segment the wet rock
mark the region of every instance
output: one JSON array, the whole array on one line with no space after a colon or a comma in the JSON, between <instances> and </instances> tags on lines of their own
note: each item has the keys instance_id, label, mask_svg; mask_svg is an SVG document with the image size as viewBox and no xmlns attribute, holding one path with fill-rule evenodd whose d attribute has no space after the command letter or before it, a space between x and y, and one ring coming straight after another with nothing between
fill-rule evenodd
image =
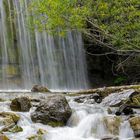
<instances>
[{"instance_id":1,"label":"wet rock","mask_svg":"<svg viewBox=\"0 0 140 140\"><path fill-rule=\"evenodd\" d=\"M66 96L60 95L54 95L50 96L47 96L49 97L45 100L40 102L40 103L36 109L31 115L31 118L33 122L36 122L45 124L53 126L53 127L58 126L64 126L66 124L72 113L72 111L65 97Z\"/></svg>"},{"instance_id":2,"label":"wet rock","mask_svg":"<svg viewBox=\"0 0 140 140\"><path fill-rule=\"evenodd\" d=\"M103 121L104 119L104 123L107 129L110 133L114 135L118 135L119 133L119 129L121 122L122 121L120 117L116 116L108 116L104 117Z\"/></svg>"},{"instance_id":3,"label":"wet rock","mask_svg":"<svg viewBox=\"0 0 140 140\"><path fill-rule=\"evenodd\" d=\"M15 123L16 124L19 120L20 119L19 115L16 114L11 112L0 112L0 123L3 123L5 125L9 125L13 123Z\"/></svg>"},{"instance_id":4,"label":"wet rock","mask_svg":"<svg viewBox=\"0 0 140 140\"><path fill-rule=\"evenodd\" d=\"M36 135L33 135L27 138L28 140L45 140L45 138L43 139L43 135L47 133L47 131L42 129L40 129L38 130Z\"/></svg>"},{"instance_id":5,"label":"wet rock","mask_svg":"<svg viewBox=\"0 0 140 140\"><path fill-rule=\"evenodd\" d=\"M136 94L138 95L133 95L131 98L131 105L139 105L140 107L140 94Z\"/></svg>"},{"instance_id":6,"label":"wet rock","mask_svg":"<svg viewBox=\"0 0 140 140\"><path fill-rule=\"evenodd\" d=\"M95 94L87 95L77 97L73 100L79 103L84 103L84 102L92 104L96 102L97 103L101 103L102 101L102 99L100 95L96 93Z\"/></svg>"},{"instance_id":7,"label":"wet rock","mask_svg":"<svg viewBox=\"0 0 140 140\"><path fill-rule=\"evenodd\" d=\"M123 113L125 115L129 115L134 114L134 112L132 108L128 105L126 104L124 104L120 106L118 110L117 110L115 114L118 116L122 114Z\"/></svg>"},{"instance_id":8,"label":"wet rock","mask_svg":"<svg viewBox=\"0 0 140 140\"><path fill-rule=\"evenodd\" d=\"M20 97L13 99L10 105L11 110L14 111L28 112L30 110L31 106L31 102L29 98L27 97L23 97L25 96L21 97Z\"/></svg>"},{"instance_id":9,"label":"wet rock","mask_svg":"<svg viewBox=\"0 0 140 140\"><path fill-rule=\"evenodd\" d=\"M4 102L5 100L6 99L0 98L0 102Z\"/></svg>"},{"instance_id":10,"label":"wet rock","mask_svg":"<svg viewBox=\"0 0 140 140\"><path fill-rule=\"evenodd\" d=\"M130 124L132 129L133 129L135 137L138 138L136 137L140 137L140 116L135 116L137 117L133 117L129 119Z\"/></svg>"},{"instance_id":11,"label":"wet rock","mask_svg":"<svg viewBox=\"0 0 140 140\"><path fill-rule=\"evenodd\" d=\"M119 140L119 138L117 137L114 138L114 136L104 136L104 137L100 139L102 140Z\"/></svg>"},{"instance_id":12,"label":"wet rock","mask_svg":"<svg viewBox=\"0 0 140 140\"><path fill-rule=\"evenodd\" d=\"M32 89L30 90L33 92L50 92L50 90L46 87L39 85L34 85Z\"/></svg>"},{"instance_id":13,"label":"wet rock","mask_svg":"<svg viewBox=\"0 0 140 140\"><path fill-rule=\"evenodd\" d=\"M8 132L16 133L24 131L23 130L23 128L17 125L8 130Z\"/></svg>"},{"instance_id":14,"label":"wet rock","mask_svg":"<svg viewBox=\"0 0 140 140\"><path fill-rule=\"evenodd\" d=\"M20 118L17 114L10 112L0 112L0 120L1 130L0 131L4 131L2 132L8 131L14 127L15 127L15 126L19 120Z\"/></svg>"},{"instance_id":15,"label":"wet rock","mask_svg":"<svg viewBox=\"0 0 140 140\"><path fill-rule=\"evenodd\" d=\"M3 134L0 134L0 140L10 140L8 137Z\"/></svg>"},{"instance_id":16,"label":"wet rock","mask_svg":"<svg viewBox=\"0 0 140 140\"><path fill-rule=\"evenodd\" d=\"M111 108L108 108L107 110L108 114L112 114L112 112Z\"/></svg>"},{"instance_id":17,"label":"wet rock","mask_svg":"<svg viewBox=\"0 0 140 140\"><path fill-rule=\"evenodd\" d=\"M115 93L110 94L110 95L105 98L104 99L102 103L102 104L106 106L117 107L125 103L123 102L127 102L126 101L131 99L133 96L132 97L133 93L135 95L139 93L135 92L135 90L131 89L129 90L125 90L121 92Z\"/></svg>"}]
</instances>

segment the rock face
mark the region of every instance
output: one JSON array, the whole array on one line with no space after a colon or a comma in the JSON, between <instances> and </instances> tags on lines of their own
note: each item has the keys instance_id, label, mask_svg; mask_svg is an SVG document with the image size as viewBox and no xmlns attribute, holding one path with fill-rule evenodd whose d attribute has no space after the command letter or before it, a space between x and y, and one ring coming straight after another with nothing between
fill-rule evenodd
<instances>
[{"instance_id":1,"label":"rock face","mask_svg":"<svg viewBox=\"0 0 140 140\"><path fill-rule=\"evenodd\" d=\"M45 100L41 102L40 103L38 107L36 109L31 115L31 117L32 121L36 122L50 125L54 127L57 126L64 126L66 124L72 113L72 111L66 99L63 95L54 95L52 96L47 96L49 97Z\"/></svg>"},{"instance_id":2,"label":"rock face","mask_svg":"<svg viewBox=\"0 0 140 140\"><path fill-rule=\"evenodd\" d=\"M25 96L13 99L10 105L11 110L13 111L17 111L26 112L30 110L31 106L31 102L29 98L27 97L23 97Z\"/></svg>"},{"instance_id":3,"label":"rock face","mask_svg":"<svg viewBox=\"0 0 140 140\"><path fill-rule=\"evenodd\" d=\"M104 120L104 124L105 124L107 129L110 133L114 135L118 135L119 133L119 129L121 122L121 118L116 116L107 116L109 117L105 117Z\"/></svg>"},{"instance_id":4,"label":"rock face","mask_svg":"<svg viewBox=\"0 0 140 140\"><path fill-rule=\"evenodd\" d=\"M32 89L30 90L33 92L50 92L50 90L46 87L45 87L38 85L34 85Z\"/></svg>"},{"instance_id":5,"label":"rock face","mask_svg":"<svg viewBox=\"0 0 140 140\"><path fill-rule=\"evenodd\" d=\"M140 137L140 116L135 116L137 117L133 117L129 119L130 124L134 132L135 137Z\"/></svg>"}]
</instances>

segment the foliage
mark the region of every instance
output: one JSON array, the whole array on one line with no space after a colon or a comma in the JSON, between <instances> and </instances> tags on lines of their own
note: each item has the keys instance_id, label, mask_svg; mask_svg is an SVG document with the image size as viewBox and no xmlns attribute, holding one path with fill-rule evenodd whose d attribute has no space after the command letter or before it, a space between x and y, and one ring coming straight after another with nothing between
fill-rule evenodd
<instances>
[{"instance_id":1,"label":"foliage","mask_svg":"<svg viewBox=\"0 0 140 140\"><path fill-rule=\"evenodd\" d=\"M29 8L32 12L34 17L33 19L33 23L37 29L41 30L44 29L52 33L56 33L56 31L61 31L61 33L67 31L67 30L80 29L85 27L86 21L84 17L88 16L91 13L89 8L90 0L88 0L85 2L83 2L83 6L80 6L80 4L78 1L78 0L42 0L33 0L30 4Z\"/></svg>"},{"instance_id":2,"label":"foliage","mask_svg":"<svg viewBox=\"0 0 140 140\"><path fill-rule=\"evenodd\" d=\"M127 79L126 77L120 76L118 77L114 80L114 84L118 86L119 85L121 85L125 83Z\"/></svg>"},{"instance_id":3,"label":"foliage","mask_svg":"<svg viewBox=\"0 0 140 140\"><path fill-rule=\"evenodd\" d=\"M107 35L107 40L109 40L111 44L112 45L116 47L118 49L140 49L140 5L140 1L138 0L131 0L127 1L121 0L98 0L100 1L96 1L93 7L94 11L93 14L93 18L91 18L91 21L95 24L99 26L100 30L104 31L104 33L105 39Z\"/></svg>"},{"instance_id":4,"label":"foliage","mask_svg":"<svg viewBox=\"0 0 140 140\"><path fill-rule=\"evenodd\" d=\"M82 31L86 34L89 40L97 44L113 48L113 47L118 50L123 49L131 50L131 49L135 50L139 50L140 48L140 0L128 0L130 1L119 0L82 0L32 0L28 8L32 11L34 17L33 24L39 29L44 29L50 32L56 33L55 32L60 30L64 32L70 29L72 30L74 29Z\"/></svg>"}]
</instances>

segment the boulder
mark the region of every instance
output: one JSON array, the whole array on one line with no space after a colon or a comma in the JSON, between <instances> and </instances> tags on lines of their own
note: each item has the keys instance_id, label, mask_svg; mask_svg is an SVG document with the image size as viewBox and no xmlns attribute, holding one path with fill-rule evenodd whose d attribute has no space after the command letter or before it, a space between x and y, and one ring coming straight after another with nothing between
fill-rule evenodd
<instances>
[{"instance_id":1,"label":"boulder","mask_svg":"<svg viewBox=\"0 0 140 140\"><path fill-rule=\"evenodd\" d=\"M16 124L19 120L20 119L19 115L16 114L11 112L0 112L0 123L3 123L5 125L9 125L13 123L15 123Z\"/></svg>"},{"instance_id":2,"label":"boulder","mask_svg":"<svg viewBox=\"0 0 140 140\"><path fill-rule=\"evenodd\" d=\"M17 114L10 112L0 112L0 118L1 130L0 131L5 132L5 131L9 131L11 129L15 127L20 118Z\"/></svg>"},{"instance_id":3,"label":"boulder","mask_svg":"<svg viewBox=\"0 0 140 140\"><path fill-rule=\"evenodd\" d=\"M28 112L30 110L31 106L31 102L29 98L24 96L22 97L20 97L13 99L10 105L11 110L14 111Z\"/></svg>"},{"instance_id":4,"label":"boulder","mask_svg":"<svg viewBox=\"0 0 140 140\"><path fill-rule=\"evenodd\" d=\"M31 112L31 118L33 122L41 123L53 126L53 127L58 126L64 126L66 124L72 113L72 111L65 97L66 96L60 95L50 95L52 96L47 96L49 97L45 100L40 102L40 103L36 109L32 114Z\"/></svg>"},{"instance_id":5,"label":"boulder","mask_svg":"<svg viewBox=\"0 0 140 140\"><path fill-rule=\"evenodd\" d=\"M138 94L134 89L128 89L130 90L125 90L121 92L115 93L110 94L110 95L103 99L102 104L105 106L117 107L125 103L126 103L126 101L132 100L132 98Z\"/></svg>"},{"instance_id":6,"label":"boulder","mask_svg":"<svg viewBox=\"0 0 140 140\"><path fill-rule=\"evenodd\" d=\"M126 104L122 104L116 112L115 114L118 116L122 114L123 113L125 115L129 115L134 114L134 112L132 108L128 105Z\"/></svg>"},{"instance_id":7,"label":"boulder","mask_svg":"<svg viewBox=\"0 0 140 140\"><path fill-rule=\"evenodd\" d=\"M140 137L140 116L136 116L129 119L129 121L132 129L133 129L135 137L137 138Z\"/></svg>"},{"instance_id":8,"label":"boulder","mask_svg":"<svg viewBox=\"0 0 140 140\"><path fill-rule=\"evenodd\" d=\"M114 135L118 135L119 133L119 129L122 119L121 121L121 117L115 116L107 116L103 118L103 121L107 129L110 133Z\"/></svg>"},{"instance_id":9,"label":"boulder","mask_svg":"<svg viewBox=\"0 0 140 140\"><path fill-rule=\"evenodd\" d=\"M138 95L133 95L131 98L131 104L134 105L140 105L140 94L136 94Z\"/></svg>"},{"instance_id":10,"label":"boulder","mask_svg":"<svg viewBox=\"0 0 140 140\"><path fill-rule=\"evenodd\" d=\"M33 92L50 92L50 90L46 87L39 85L34 85L31 90Z\"/></svg>"},{"instance_id":11,"label":"boulder","mask_svg":"<svg viewBox=\"0 0 140 140\"><path fill-rule=\"evenodd\" d=\"M102 99L100 95L96 93L88 95L84 95L74 98L74 101L80 103L86 102L87 103L92 104L96 102L97 103L101 103L102 101Z\"/></svg>"},{"instance_id":12,"label":"boulder","mask_svg":"<svg viewBox=\"0 0 140 140\"><path fill-rule=\"evenodd\" d=\"M38 130L36 135L33 135L27 138L29 140L44 140L43 137L43 135L48 133L46 130L40 129Z\"/></svg>"},{"instance_id":13,"label":"boulder","mask_svg":"<svg viewBox=\"0 0 140 140\"><path fill-rule=\"evenodd\" d=\"M9 140L9 138L3 134L0 134L0 140Z\"/></svg>"}]
</instances>

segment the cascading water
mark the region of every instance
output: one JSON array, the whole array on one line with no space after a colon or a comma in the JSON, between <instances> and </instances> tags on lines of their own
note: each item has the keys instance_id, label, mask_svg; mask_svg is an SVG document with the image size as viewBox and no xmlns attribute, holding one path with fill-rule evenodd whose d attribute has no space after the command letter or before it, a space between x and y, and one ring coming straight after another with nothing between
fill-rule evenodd
<instances>
[{"instance_id":1,"label":"cascading water","mask_svg":"<svg viewBox=\"0 0 140 140\"><path fill-rule=\"evenodd\" d=\"M45 31L41 32L34 30L30 30L28 25L29 21L26 20L29 18L30 14L28 11L28 4L29 0L22 0L24 1L16 0L0 0L0 51L1 55L0 60L1 67L0 68L0 82L1 88L5 89L10 88L8 89L15 88L22 89L26 88L26 89L30 88L35 84L39 84L44 85L51 89L69 90L70 89L81 89L87 87L87 79L85 58L82 46L83 46L81 34L77 32L71 32L69 31L65 37L60 37L52 36L48 35Z\"/></svg>"},{"instance_id":2,"label":"cascading water","mask_svg":"<svg viewBox=\"0 0 140 140\"><path fill-rule=\"evenodd\" d=\"M32 140L30 139L36 140L40 140L38 139L40 138L33 138L37 133L38 129L46 130L46 132L40 139L42 140L102 140L106 138L106 139L111 140L112 137L113 138L119 140L134 140L134 134L131 127L130 126L129 122L125 120L120 125L120 127L119 134L113 135L108 131L111 126L106 126L104 121L103 121L105 117L116 117L113 115L109 115L107 112L107 108L102 106L101 104L76 103L73 97L67 97L69 104L73 111L73 112L67 124L67 126L63 127L52 127L48 125L44 125L40 123L33 123L31 120L30 114L35 110L35 107L32 107L29 112L13 112L15 113L19 115L20 115L20 119L17 125L22 127L24 131L16 133L8 132L4 132L5 135L9 137L10 140ZM11 111L9 107L9 101L14 98L18 96L20 97L22 93L12 93L14 94L8 93L1 93L0 96L1 99L5 99L5 102L0 102L0 110L2 111L11 112ZM48 94L38 93L31 94L29 93L25 93L24 95L29 97L33 99L43 99L47 98ZM4 124L0 124L0 130L3 125ZM32 136L32 138L28 138ZM111 137L111 138L107 138L107 137Z\"/></svg>"}]
</instances>

